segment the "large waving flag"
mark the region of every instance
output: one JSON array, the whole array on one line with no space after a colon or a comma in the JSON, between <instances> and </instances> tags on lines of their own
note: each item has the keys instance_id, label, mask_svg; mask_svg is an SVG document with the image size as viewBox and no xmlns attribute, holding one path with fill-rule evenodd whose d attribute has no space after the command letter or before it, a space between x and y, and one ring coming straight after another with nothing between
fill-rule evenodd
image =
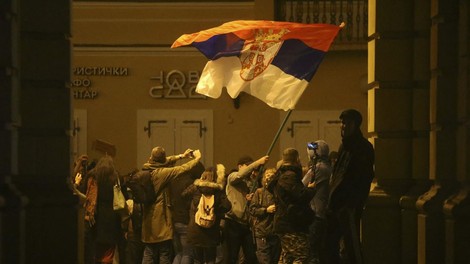
<instances>
[{"instance_id":1,"label":"large waving flag","mask_svg":"<svg viewBox=\"0 0 470 264\"><path fill-rule=\"evenodd\" d=\"M250 94L260 99L272 107L285 110L294 109L295 105L315 73L322 60L342 26L323 24L306 24L285 22L240 20L226 23L220 26L195 33L182 35L173 43L172 48L190 45L195 47L209 59L201 75L195 92L214 98L220 97L223 87L227 88L228 94L235 99L242 91Z\"/></svg>"}]
</instances>

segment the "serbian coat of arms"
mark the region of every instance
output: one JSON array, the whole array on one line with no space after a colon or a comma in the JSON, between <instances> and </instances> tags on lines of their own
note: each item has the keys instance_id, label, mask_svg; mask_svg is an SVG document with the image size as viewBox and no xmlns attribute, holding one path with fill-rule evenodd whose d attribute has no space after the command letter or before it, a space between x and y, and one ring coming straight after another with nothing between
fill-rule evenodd
<instances>
[{"instance_id":1,"label":"serbian coat of arms","mask_svg":"<svg viewBox=\"0 0 470 264\"><path fill-rule=\"evenodd\" d=\"M244 81L251 81L262 73L271 63L274 57L275 57L283 43L282 36L290 31L286 29L257 29L256 31L254 40L245 42L245 43L240 56L241 67L240 76Z\"/></svg>"}]
</instances>

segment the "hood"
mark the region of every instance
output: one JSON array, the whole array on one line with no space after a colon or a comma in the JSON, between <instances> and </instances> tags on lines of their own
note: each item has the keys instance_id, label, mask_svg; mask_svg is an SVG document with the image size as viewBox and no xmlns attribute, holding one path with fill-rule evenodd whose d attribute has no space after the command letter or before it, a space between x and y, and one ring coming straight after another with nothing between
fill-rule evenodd
<instances>
[{"instance_id":1,"label":"hood","mask_svg":"<svg viewBox=\"0 0 470 264\"><path fill-rule=\"evenodd\" d=\"M154 170L158 168L169 167L171 167L175 165L176 161L170 161L167 156L165 163L157 162L152 160L148 162L143 164L142 169L143 170Z\"/></svg>"},{"instance_id":2,"label":"hood","mask_svg":"<svg viewBox=\"0 0 470 264\"><path fill-rule=\"evenodd\" d=\"M199 179L194 180L194 184L198 187L205 187L215 189L224 190L225 186L225 180L226 182L225 175L225 167L221 164L217 164L216 169L217 176L217 180L216 182L212 182Z\"/></svg>"},{"instance_id":3,"label":"hood","mask_svg":"<svg viewBox=\"0 0 470 264\"><path fill-rule=\"evenodd\" d=\"M327 160L329 155L329 147L325 140L318 140L314 142L317 143L318 147L316 151L318 158ZM309 149L307 149L308 155L310 160L312 160L314 157L314 151Z\"/></svg>"}]
</instances>

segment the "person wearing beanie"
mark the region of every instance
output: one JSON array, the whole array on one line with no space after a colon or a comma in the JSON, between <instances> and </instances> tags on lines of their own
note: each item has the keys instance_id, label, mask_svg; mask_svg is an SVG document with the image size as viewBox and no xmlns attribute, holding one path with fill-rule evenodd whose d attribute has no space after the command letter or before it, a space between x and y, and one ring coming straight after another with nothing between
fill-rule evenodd
<instances>
[{"instance_id":1,"label":"person wearing beanie","mask_svg":"<svg viewBox=\"0 0 470 264\"><path fill-rule=\"evenodd\" d=\"M242 249L245 263L256 263L255 247L251 230L250 231L248 205L253 195L250 189L253 179L252 175L255 174L257 169L268 161L268 156L264 156L255 161L250 156L242 156L237 163L238 169L230 173L227 178L226 194L228 199L231 203L231 210L226 213L223 230L224 237L223 248L223 253L224 263L228 263L232 264L238 263L240 249Z\"/></svg>"},{"instance_id":2,"label":"person wearing beanie","mask_svg":"<svg viewBox=\"0 0 470 264\"><path fill-rule=\"evenodd\" d=\"M151 170L151 182L156 195L155 202L148 204L144 204L142 227L142 242L145 244L142 264L165 263L171 263L173 229L172 214L170 208L171 203L170 198L170 182L181 175L185 172L190 170L197 165L201 158L201 154L199 150L194 150L188 149L181 155L167 157L164 148L160 147L156 147L152 151L151 155L147 163L143 164L143 170ZM176 161L184 158L193 158L180 166L174 166Z\"/></svg>"},{"instance_id":3,"label":"person wearing beanie","mask_svg":"<svg viewBox=\"0 0 470 264\"><path fill-rule=\"evenodd\" d=\"M327 245L328 251L328 263L342 263L341 256L346 259L347 263L355 264L363 262L360 239L360 222L365 203L369 194L371 183L374 177L374 150L372 145L363 135L360 129L362 121L362 115L356 109L349 109L342 112L339 118L341 119L341 129L342 143L339 148L339 156L334 166L330 182L330 191L328 203L329 212L328 217ZM344 254L340 254L340 240L343 239L344 245Z\"/></svg>"},{"instance_id":4,"label":"person wearing beanie","mask_svg":"<svg viewBox=\"0 0 470 264\"><path fill-rule=\"evenodd\" d=\"M274 216L274 232L280 237L281 245L281 258L284 263L308 263L310 260L310 245L308 237L309 227L314 218L314 213L310 207L310 202L314 195L314 185L304 186L302 182L302 178L303 174L298 151L293 148L286 148L282 154L282 161L278 163L279 167L270 183L268 185L268 189L273 195L276 206L276 210Z\"/></svg>"},{"instance_id":5,"label":"person wearing beanie","mask_svg":"<svg viewBox=\"0 0 470 264\"><path fill-rule=\"evenodd\" d=\"M143 164L142 170L148 170L152 171L157 168L164 167L169 167L174 166L177 161L182 159L191 157L193 151L191 149L187 149L183 154L168 156L167 158L166 153L164 148L160 146L159 146L152 148L151 154L147 162Z\"/></svg>"}]
</instances>

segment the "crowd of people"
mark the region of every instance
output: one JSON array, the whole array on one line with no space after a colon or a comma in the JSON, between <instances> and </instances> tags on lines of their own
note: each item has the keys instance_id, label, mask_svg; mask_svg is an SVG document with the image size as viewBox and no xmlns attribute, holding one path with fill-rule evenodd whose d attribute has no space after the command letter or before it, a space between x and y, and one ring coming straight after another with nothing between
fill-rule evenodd
<instances>
[{"instance_id":1,"label":"crowd of people","mask_svg":"<svg viewBox=\"0 0 470 264\"><path fill-rule=\"evenodd\" d=\"M85 228L85 263L157 264L178 263L244 263L248 264L281 263L363 263L359 230L361 217L374 175L374 149L361 132L362 115L356 110L350 108L340 114L342 143L338 152L330 151L328 143L320 139L306 144L309 163L304 166L300 162L298 150L293 148L283 150L281 160L273 167L266 167L269 157L265 156L253 159L249 156L240 157L234 170L227 172L224 165L206 166L200 162L202 152L189 149L179 155L167 156L163 147L158 146L153 149L148 160L137 173L121 176L116 171L112 157L105 155L94 164L89 162L85 154L76 160L73 177L73 191L83 199ZM113 210L113 193L116 185L120 186L126 200L126 210ZM181 165L176 165L177 160L182 160Z\"/></svg>"}]
</instances>

